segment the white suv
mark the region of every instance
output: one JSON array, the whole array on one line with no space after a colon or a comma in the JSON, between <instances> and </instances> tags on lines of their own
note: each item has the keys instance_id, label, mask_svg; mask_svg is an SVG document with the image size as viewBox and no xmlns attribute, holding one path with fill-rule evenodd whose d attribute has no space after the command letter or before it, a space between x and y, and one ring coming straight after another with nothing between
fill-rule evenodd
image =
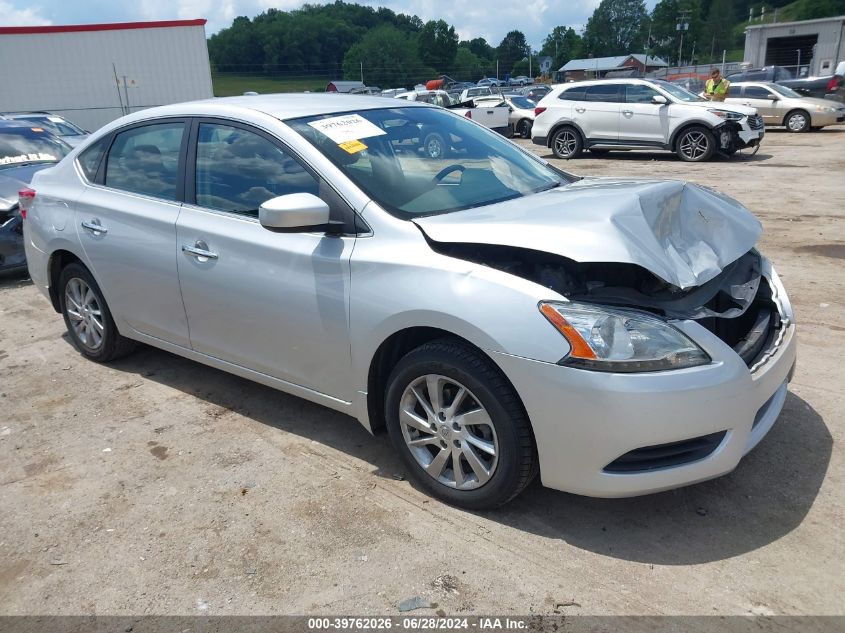
<instances>
[{"instance_id":1,"label":"white suv","mask_svg":"<svg viewBox=\"0 0 845 633\"><path fill-rule=\"evenodd\" d=\"M534 143L551 148L556 157L565 159L577 157L585 148L596 154L610 150L659 149L676 152L682 160L696 162L707 160L717 152L730 155L743 148L758 146L764 135L763 120L753 108L705 100L680 87L661 80L626 79L588 81L555 86L537 105L532 137Z\"/></svg>"}]
</instances>

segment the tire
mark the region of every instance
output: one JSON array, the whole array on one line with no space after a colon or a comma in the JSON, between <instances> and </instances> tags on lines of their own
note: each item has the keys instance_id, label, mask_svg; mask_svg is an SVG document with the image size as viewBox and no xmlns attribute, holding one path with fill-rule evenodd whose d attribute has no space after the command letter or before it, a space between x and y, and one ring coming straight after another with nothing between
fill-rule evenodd
<instances>
[{"instance_id":1,"label":"tire","mask_svg":"<svg viewBox=\"0 0 845 633\"><path fill-rule=\"evenodd\" d=\"M104 363L118 359L132 352L136 346L135 342L120 335L114 322L107 304L99 287L88 269L77 263L71 263L62 270L59 279L59 292L60 308L72 343L81 354L91 360Z\"/></svg>"},{"instance_id":2,"label":"tire","mask_svg":"<svg viewBox=\"0 0 845 633\"><path fill-rule=\"evenodd\" d=\"M712 157L716 150L716 140L712 132L708 129L702 126L692 126L683 130L679 135L676 142L676 154L683 160L687 162L703 162L708 160Z\"/></svg>"},{"instance_id":3,"label":"tire","mask_svg":"<svg viewBox=\"0 0 845 633\"><path fill-rule=\"evenodd\" d=\"M803 110L795 110L788 112L784 119L784 124L788 132L799 133L807 132L811 126L811 119L809 114Z\"/></svg>"},{"instance_id":4,"label":"tire","mask_svg":"<svg viewBox=\"0 0 845 633\"><path fill-rule=\"evenodd\" d=\"M427 158L436 159L446 158L448 155L448 147L443 136L438 133L429 133L425 138L423 144L423 149Z\"/></svg>"},{"instance_id":5,"label":"tire","mask_svg":"<svg viewBox=\"0 0 845 633\"><path fill-rule=\"evenodd\" d=\"M490 509L503 505L521 492L538 472L538 459L529 421L516 392L498 368L482 354L464 343L450 339L442 339L422 345L402 358L390 374L385 402L386 424L391 441L405 464L412 479L431 495L449 504L472 510ZM440 395L432 399L429 384ZM455 406L463 387L463 396ZM448 409L457 406L452 415Z\"/></svg>"},{"instance_id":6,"label":"tire","mask_svg":"<svg viewBox=\"0 0 845 633\"><path fill-rule=\"evenodd\" d=\"M533 125L531 121L527 119L523 119L517 123L517 131L519 136L524 139L527 139L531 138L531 131Z\"/></svg>"},{"instance_id":7,"label":"tire","mask_svg":"<svg viewBox=\"0 0 845 633\"><path fill-rule=\"evenodd\" d=\"M551 142L551 149L556 158L567 159L577 158L581 153L583 149L583 140L578 130L570 126L565 126L560 128L552 135Z\"/></svg>"}]
</instances>

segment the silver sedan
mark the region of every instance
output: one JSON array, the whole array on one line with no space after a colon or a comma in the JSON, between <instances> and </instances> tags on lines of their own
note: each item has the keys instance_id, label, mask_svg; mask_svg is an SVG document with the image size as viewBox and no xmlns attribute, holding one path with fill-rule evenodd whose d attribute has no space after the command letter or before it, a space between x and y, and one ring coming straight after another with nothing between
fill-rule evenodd
<instances>
[{"instance_id":1,"label":"silver sedan","mask_svg":"<svg viewBox=\"0 0 845 633\"><path fill-rule=\"evenodd\" d=\"M790 302L770 262L754 248L762 228L752 214L727 196L680 181L581 179L559 170L472 121L437 107L374 97L269 94L158 107L133 114L102 128L55 167L38 173L20 197L28 264L33 281L65 319L70 339L82 355L97 362L112 362L143 342L350 414L373 433L386 428L411 477L437 498L472 510L503 505L539 475L546 486L579 494L610 497L644 494L701 481L729 472L769 431L781 411L796 357L795 325ZM433 160L422 153L420 138L436 130L447 142L443 155Z\"/></svg>"}]
</instances>

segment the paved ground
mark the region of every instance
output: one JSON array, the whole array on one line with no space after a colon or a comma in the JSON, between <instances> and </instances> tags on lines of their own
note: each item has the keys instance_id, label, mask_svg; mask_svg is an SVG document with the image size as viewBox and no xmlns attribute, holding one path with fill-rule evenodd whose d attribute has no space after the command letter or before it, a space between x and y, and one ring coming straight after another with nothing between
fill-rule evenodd
<instances>
[{"instance_id":1,"label":"paved ground","mask_svg":"<svg viewBox=\"0 0 845 633\"><path fill-rule=\"evenodd\" d=\"M685 614L844 614L845 424L841 363L845 346L845 128L800 136L773 131L756 157L691 166L665 155L621 154L572 161L563 167L582 174L673 176L721 188L750 207L766 225L762 248L774 259L792 297L800 324L799 366L783 415L763 443L729 476L691 488L630 500L594 500L546 490L536 485L502 511L472 515L443 505L393 477L403 472L384 436L372 438L352 419L160 351L145 349L111 367L83 361L63 336L63 323L26 279L0 280L0 614L150 614L396 613L399 601L415 595L427 597L448 613Z\"/></svg>"}]
</instances>

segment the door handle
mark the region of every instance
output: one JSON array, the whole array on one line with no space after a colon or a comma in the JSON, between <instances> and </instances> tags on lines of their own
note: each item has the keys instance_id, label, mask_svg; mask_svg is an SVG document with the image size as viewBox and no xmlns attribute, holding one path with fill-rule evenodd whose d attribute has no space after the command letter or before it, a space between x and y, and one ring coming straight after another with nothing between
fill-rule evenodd
<instances>
[{"instance_id":1,"label":"door handle","mask_svg":"<svg viewBox=\"0 0 845 633\"><path fill-rule=\"evenodd\" d=\"M622 113L624 115L629 116L633 115L633 111L631 110L623 110Z\"/></svg>"},{"instance_id":2,"label":"door handle","mask_svg":"<svg viewBox=\"0 0 845 633\"><path fill-rule=\"evenodd\" d=\"M182 252L195 257L201 262L203 262L218 258L218 254L208 250L208 247L206 243L202 241L197 241L194 246L183 244L181 247Z\"/></svg>"},{"instance_id":3,"label":"door handle","mask_svg":"<svg viewBox=\"0 0 845 633\"><path fill-rule=\"evenodd\" d=\"M583 113L585 112L585 108L581 107L577 107L576 106L575 111L579 113Z\"/></svg>"},{"instance_id":4,"label":"door handle","mask_svg":"<svg viewBox=\"0 0 845 633\"><path fill-rule=\"evenodd\" d=\"M93 232L94 235L106 234L109 230L107 228L100 224L99 220L93 219L87 222L83 221L81 224L82 227Z\"/></svg>"}]
</instances>

